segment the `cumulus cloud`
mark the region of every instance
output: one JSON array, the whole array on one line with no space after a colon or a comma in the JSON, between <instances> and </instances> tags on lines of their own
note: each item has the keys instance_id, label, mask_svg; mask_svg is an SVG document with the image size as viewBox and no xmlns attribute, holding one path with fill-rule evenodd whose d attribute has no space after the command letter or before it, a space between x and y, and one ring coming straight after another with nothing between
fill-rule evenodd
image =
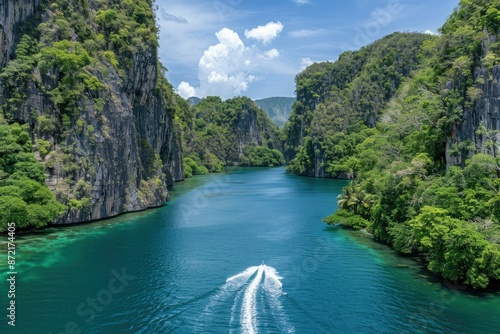
<instances>
[{"instance_id":1,"label":"cumulus cloud","mask_svg":"<svg viewBox=\"0 0 500 334\"><path fill-rule=\"evenodd\" d=\"M432 35L437 35L437 33L431 30L427 30L423 33L425 34Z\"/></svg>"},{"instance_id":2,"label":"cumulus cloud","mask_svg":"<svg viewBox=\"0 0 500 334\"><path fill-rule=\"evenodd\" d=\"M271 67L274 60L280 57L280 52L274 48L266 51L260 50L256 44L250 46L246 46L237 33L231 29L223 28L215 34L219 43L210 46L205 50L198 64L198 71L199 87L194 87L186 82L181 82L177 89L178 94L186 98L192 96L204 97L211 95L221 96L223 98L229 98L238 95L242 95L249 87L254 82L264 75L267 68Z\"/></svg>"},{"instance_id":3,"label":"cumulus cloud","mask_svg":"<svg viewBox=\"0 0 500 334\"><path fill-rule=\"evenodd\" d=\"M278 50L274 48L270 50L263 53L263 57L267 59L273 59L278 58L280 54Z\"/></svg>"},{"instance_id":4,"label":"cumulus cloud","mask_svg":"<svg viewBox=\"0 0 500 334\"><path fill-rule=\"evenodd\" d=\"M199 70L198 77L200 81L200 92L203 96L212 95L230 96L234 94L238 95L248 89L248 85L255 79L250 75L245 67L248 67L251 63L248 56L248 51L238 34L229 28L224 28L215 34L219 42L218 44L210 46L199 60Z\"/></svg>"},{"instance_id":5,"label":"cumulus cloud","mask_svg":"<svg viewBox=\"0 0 500 334\"><path fill-rule=\"evenodd\" d=\"M177 94L186 99L190 97L192 97L196 95L196 93L195 88L191 86L188 82L183 81L178 85L177 90Z\"/></svg>"},{"instance_id":6,"label":"cumulus cloud","mask_svg":"<svg viewBox=\"0 0 500 334\"><path fill-rule=\"evenodd\" d=\"M239 35L234 31L228 28L224 28L215 33L218 43L210 46L204 52L198 63L198 78L200 83L199 87L195 88L185 81L181 82L177 88L178 94L185 98L192 96L196 93L198 97L203 97L211 95L221 96L223 98L229 98L237 95L241 95L249 88L250 84L259 79L266 66L271 66L270 62L280 56L278 49L272 49L264 52L259 49L257 45L245 46Z\"/></svg>"},{"instance_id":7,"label":"cumulus cloud","mask_svg":"<svg viewBox=\"0 0 500 334\"><path fill-rule=\"evenodd\" d=\"M249 30L245 30L245 37L249 39L254 39L263 43L264 44L268 44L274 39L279 36L280 33L284 28L283 24L279 21L275 22L270 22L263 26L259 26L253 29Z\"/></svg>"}]
</instances>

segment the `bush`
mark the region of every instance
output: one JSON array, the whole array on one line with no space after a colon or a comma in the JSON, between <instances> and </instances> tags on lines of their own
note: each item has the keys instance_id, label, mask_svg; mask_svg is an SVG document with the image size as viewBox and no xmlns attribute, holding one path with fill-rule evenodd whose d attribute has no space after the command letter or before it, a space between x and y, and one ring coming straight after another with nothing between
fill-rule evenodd
<instances>
[{"instance_id":1,"label":"bush","mask_svg":"<svg viewBox=\"0 0 500 334\"><path fill-rule=\"evenodd\" d=\"M329 225L340 225L348 227L359 230L366 228L370 225L369 221L358 215L346 210L341 209L336 212L332 215L328 216L322 220Z\"/></svg>"},{"instance_id":2,"label":"bush","mask_svg":"<svg viewBox=\"0 0 500 334\"><path fill-rule=\"evenodd\" d=\"M64 212L65 206L56 201L54 194L45 186L45 170L43 164L37 162L32 151L31 141L27 131L27 126L16 124L8 125L0 123L0 146L2 150L0 157L0 210L2 214L0 218L0 232L5 231L9 222L15 222L18 228L24 228L29 226L38 227L46 225ZM49 142L41 139L36 143L43 157L50 146Z\"/></svg>"},{"instance_id":3,"label":"bush","mask_svg":"<svg viewBox=\"0 0 500 334\"><path fill-rule=\"evenodd\" d=\"M185 158L184 157L183 162L185 177L190 177L193 175L203 175L210 174L208 170L205 166L201 165L201 166L196 163L192 158Z\"/></svg>"},{"instance_id":4,"label":"bush","mask_svg":"<svg viewBox=\"0 0 500 334\"><path fill-rule=\"evenodd\" d=\"M55 123L54 119L48 117L43 115L42 115L37 118L39 132L42 133L49 134L55 131Z\"/></svg>"},{"instance_id":5,"label":"bush","mask_svg":"<svg viewBox=\"0 0 500 334\"><path fill-rule=\"evenodd\" d=\"M43 160L49 152L51 145L51 144L49 141L41 139L38 139L37 144L38 150Z\"/></svg>"},{"instance_id":6,"label":"bush","mask_svg":"<svg viewBox=\"0 0 500 334\"><path fill-rule=\"evenodd\" d=\"M245 166L267 167L280 166L284 164L285 160L283 154L279 151L275 149L271 149L267 147L259 146L244 146L243 149L243 154L239 156L239 161L240 165Z\"/></svg>"}]
</instances>

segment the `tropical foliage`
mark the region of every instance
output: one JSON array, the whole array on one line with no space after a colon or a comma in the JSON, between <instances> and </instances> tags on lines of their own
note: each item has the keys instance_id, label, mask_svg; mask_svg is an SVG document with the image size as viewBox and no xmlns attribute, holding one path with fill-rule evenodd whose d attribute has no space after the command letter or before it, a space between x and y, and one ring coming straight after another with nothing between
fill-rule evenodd
<instances>
[{"instance_id":1,"label":"tropical foliage","mask_svg":"<svg viewBox=\"0 0 500 334\"><path fill-rule=\"evenodd\" d=\"M209 97L202 99L178 119L182 130L184 155L199 166L203 166L210 172L216 172L221 171L223 166L237 164L244 166L276 166L284 164L284 160L280 151L281 145L278 128L269 119L265 112L256 106L253 101L245 97L239 97L223 101L218 97ZM189 168L184 174L189 177Z\"/></svg>"},{"instance_id":2,"label":"tropical foliage","mask_svg":"<svg viewBox=\"0 0 500 334\"><path fill-rule=\"evenodd\" d=\"M428 269L447 279L464 283L475 288L484 288L500 280L500 187L499 128L473 123L467 138L457 139L457 128L464 118L485 95L484 89L496 84L493 74L499 69L498 52L500 48L495 36L500 28L496 13L500 7L497 1L471 1L463 0L441 29L442 35L438 37L404 34L391 35L359 51L342 54L337 62L314 65L297 76L297 100L290 121L285 128L288 158L292 158L287 170L302 175L311 175L318 166L326 177L353 179L338 198L338 211L324 220L327 224L341 224L358 229L366 228L376 239L392 245L398 252L426 257ZM300 143L295 151L293 143Z\"/></svg>"},{"instance_id":3,"label":"tropical foliage","mask_svg":"<svg viewBox=\"0 0 500 334\"><path fill-rule=\"evenodd\" d=\"M239 159L240 165L245 166L270 167L284 165L285 161L283 154L279 151L275 149L271 149L267 147L259 146L253 146L249 145L243 147L243 153L241 154Z\"/></svg>"},{"instance_id":4,"label":"tropical foliage","mask_svg":"<svg viewBox=\"0 0 500 334\"><path fill-rule=\"evenodd\" d=\"M352 161L347 162L347 157L357 143L365 138L350 138L345 142L347 135L360 132L360 124L370 127L374 127L380 112L389 100L394 97L405 80L418 65L421 58L425 56L421 50L422 43L433 38L423 34L395 33L357 51L343 53L335 63L328 62L314 64L296 76L296 88L297 98L290 118L284 129L285 139L285 155L289 164L288 170L296 174L311 176L319 174L334 177L340 176L343 172L338 165L345 164L352 167Z\"/></svg>"},{"instance_id":5,"label":"tropical foliage","mask_svg":"<svg viewBox=\"0 0 500 334\"><path fill-rule=\"evenodd\" d=\"M0 115L0 213L0 232L7 230L8 223L14 222L18 228L37 227L44 226L64 212L65 206L59 203L45 184L44 165L36 161L32 150L31 139L26 125L22 126L16 123L8 125Z\"/></svg>"}]
</instances>

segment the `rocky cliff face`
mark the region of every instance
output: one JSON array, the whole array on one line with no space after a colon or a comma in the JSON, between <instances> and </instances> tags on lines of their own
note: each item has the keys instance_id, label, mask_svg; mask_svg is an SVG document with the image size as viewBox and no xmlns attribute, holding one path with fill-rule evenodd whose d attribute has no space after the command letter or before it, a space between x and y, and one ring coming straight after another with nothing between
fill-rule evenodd
<instances>
[{"instance_id":1,"label":"rocky cliff face","mask_svg":"<svg viewBox=\"0 0 500 334\"><path fill-rule=\"evenodd\" d=\"M305 176L318 177L353 178L354 174L328 168L341 154L335 149L341 137L353 131L360 122L371 128L376 126L379 118L388 103L396 97L401 86L421 64L421 47L431 37L414 33L393 33L357 51L343 53L336 62L315 63L297 75L295 80L297 97L288 121L283 128L286 138L284 145L284 155L290 171Z\"/></svg>"},{"instance_id":2,"label":"rocky cliff face","mask_svg":"<svg viewBox=\"0 0 500 334\"><path fill-rule=\"evenodd\" d=\"M262 147L282 151L282 144L278 127L270 120L265 111L261 110L249 97L236 97L222 102L221 97L210 96L200 100L197 104L191 107L181 120L183 127L184 155L206 167L208 171L215 171L220 170L222 164L231 165L240 163L249 153L252 147Z\"/></svg>"},{"instance_id":3,"label":"rocky cliff face","mask_svg":"<svg viewBox=\"0 0 500 334\"><path fill-rule=\"evenodd\" d=\"M269 140L272 147L281 151L281 143L278 137L278 134L275 128L271 125L269 120L264 113L259 113L258 109L247 106L244 106L239 119L236 130L236 134L239 148L239 154L243 153L243 146L248 145L262 146L262 145L266 144L266 135Z\"/></svg>"},{"instance_id":4,"label":"rocky cliff face","mask_svg":"<svg viewBox=\"0 0 500 334\"><path fill-rule=\"evenodd\" d=\"M14 51L16 43L19 41L18 27L20 23L31 17L35 12L42 1L43 0L21 0L17 1L7 0L0 0L0 68L6 65L7 62L14 57Z\"/></svg>"},{"instance_id":5,"label":"rocky cliff face","mask_svg":"<svg viewBox=\"0 0 500 334\"><path fill-rule=\"evenodd\" d=\"M141 210L151 207L160 206L168 199L168 186L183 178L180 140L173 123L178 98L159 70L156 45L143 45L122 56L115 47L108 46L107 57L98 56L72 77L85 78L73 88L71 81L67 84L65 80L72 69L66 69L62 66L35 64L23 83L15 87L8 83L11 78L4 76L0 88L0 103L4 116L9 121L30 124L35 156L46 165L47 184L61 202L68 205L68 211L54 223L62 224L81 222L109 217L122 213ZM0 56L0 68L7 64L20 37L16 35L16 27L35 12L48 21L54 13L38 6L41 0L11 2L0 0L0 29L3 47ZM53 97L61 88L63 83L73 89L81 89L70 108ZM88 10L95 13L101 8L93 8L93 2L87 2ZM73 30L72 38L75 44L79 39ZM60 50L69 54L75 52L71 48Z\"/></svg>"},{"instance_id":6,"label":"rocky cliff face","mask_svg":"<svg viewBox=\"0 0 500 334\"><path fill-rule=\"evenodd\" d=\"M498 156L498 150L494 148L491 144L496 143L500 143L500 66L493 66L491 71L483 67L476 68L474 75L476 83L482 83L475 86L483 92L482 96L474 103L472 107L465 107L461 121L453 127L451 135L447 138L446 149L446 154L447 166L458 165L464 165L467 158L477 151L490 154L494 156ZM462 146L459 152L452 150L453 144L468 143Z\"/></svg>"}]
</instances>

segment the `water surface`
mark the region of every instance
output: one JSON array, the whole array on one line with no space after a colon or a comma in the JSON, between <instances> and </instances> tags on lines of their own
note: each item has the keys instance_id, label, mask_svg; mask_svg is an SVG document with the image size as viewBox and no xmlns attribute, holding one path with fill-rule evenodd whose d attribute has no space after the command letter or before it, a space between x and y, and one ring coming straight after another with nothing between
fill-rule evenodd
<instances>
[{"instance_id":1,"label":"water surface","mask_svg":"<svg viewBox=\"0 0 500 334\"><path fill-rule=\"evenodd\" d=\"M304 178L286 174L283 168L233 170L229 173L197 177L176 185L172 193L172 201L161 208L85 225L48 229L18 238L18 278L16 295L17 315L15 331L7 326L5 314L0 328L1 332L32 333L235 333L496 333L500 327L500 295L491 293L480 295L460 292L461 287L432 280L419 264L411 259L400 257L383 245L377 244L366 234L327 226L320 219L336 209L335 200L345 182ZM6 307L5 254L0 255L2 310Z\"/></svg>"}]
</instances>

